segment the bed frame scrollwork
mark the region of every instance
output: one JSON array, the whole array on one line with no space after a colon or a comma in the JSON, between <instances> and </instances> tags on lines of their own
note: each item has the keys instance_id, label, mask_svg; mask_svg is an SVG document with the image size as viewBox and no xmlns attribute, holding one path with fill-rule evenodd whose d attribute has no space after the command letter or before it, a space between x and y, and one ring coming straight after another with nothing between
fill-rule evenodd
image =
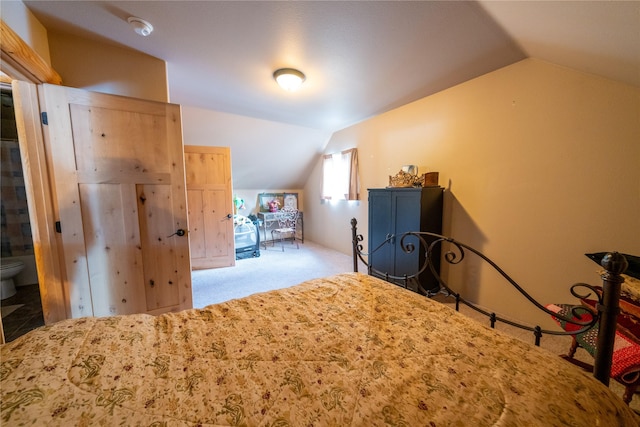
<instances>
[{"instance_id":1,"label":"bed frame scrollwork","mask_svg":"<svg viewBox=\"0 0 640 427\"><path fill-rule=\"evenodd\" d=\"M493 328L497 322L502 322L521 329L532 331L535 337L535 345L539 346L542 335L577 335L585 332L598 323L599 327L593 373L595 377L605 385L609 385L621 287L624 280L621 276L629 265L623 254L615 252L607 254L602 260L601 264L605 271L602 275L602 292L597 292L596 287L583 283L578 283L571 286L570 290L572 295L579 299L593 296L597 301L595 314L579 304L571 308L571 316L563 316L546 308L543 304L539 303L492 260L477 250L452 238L429 232L408 232L397 235L390 235L379 245L368 253L363 251L363 236L357 232L357 219L351 219L353 258L353 268L356 273L360 261L367 267L367 273L407 287L418 284L418 291L430 297L438 293L455 298L455 306L458 311L461 303L488 317ZM495 271L539 310L559 320L576 325L577 329L573 331L564 331L543 329L539 326L532 327L499 316L495 313L489 312L462 297L459 293L453 291L434 266L432 255L439 252L433 250L438 247L442 250L442 260L452 266L460 264L468 253L474 254L492 267ZM421 261L418 271L400 276L396 276L377 270L367 262L369 257L385 245L398 241L401 249L406 253L412 253L422 247L424 251L424 257ZM428 268L439 283L440 289L435 292L426 291L419 286L418 276ZM591 314L590 320L580 321L581 314ZM446 249L441 245L448 243Z\"/></svg>"}]
</instances>

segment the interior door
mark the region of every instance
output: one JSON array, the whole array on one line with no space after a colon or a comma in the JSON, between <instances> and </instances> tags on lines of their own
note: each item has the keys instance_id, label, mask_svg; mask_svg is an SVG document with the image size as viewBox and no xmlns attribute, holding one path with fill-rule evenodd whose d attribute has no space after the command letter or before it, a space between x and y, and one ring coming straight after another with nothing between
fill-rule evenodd
<instances>
[{"instance_id":1,"label":"interior door","mask_svg":"<svg viewBox=\"0 0 640 427\"><path fill-rule=\"evenodd\" d=\"M192 308L192 297L183 152L180 106L91 92L58 86L44 85L38 87L44 126L43 130L54 196L54 211L59 219L58 234L62 256L64 287L71 317L100 316L144 312L152 314Z\"/></svg>"},{"instance_id":2,"label":"interior door","mask_svg":"<svg viewBox=\"0 0 640 427\"><path fill-rule=\"evenodd\" d=\"M233 224L233 208L230 149L226 147L184 146L189 223L190 227L191 259L192 269L203 269L235 266L235 250Z\"/></svg>"}]
</instances>

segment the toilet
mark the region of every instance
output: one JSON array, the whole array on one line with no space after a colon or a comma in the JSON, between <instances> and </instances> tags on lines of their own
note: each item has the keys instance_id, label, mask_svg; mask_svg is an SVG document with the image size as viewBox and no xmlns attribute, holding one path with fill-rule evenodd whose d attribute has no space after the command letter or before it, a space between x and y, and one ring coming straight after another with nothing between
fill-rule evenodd
<instances>
[{"instance_id":1,"label":"toilet","mask_svg":"<svg viewBox=\"0 0 640 427\"><path fill-rule=\"evenodd\" d=\"M0 274L1 284L0 295L0 299L4 300L5 299L14 296L16 293L16 288L13 279L16 275L22 271L24 267L24 263L21 261L12 261L5 263L0 264Z\"/></svg>"}]
</instances>

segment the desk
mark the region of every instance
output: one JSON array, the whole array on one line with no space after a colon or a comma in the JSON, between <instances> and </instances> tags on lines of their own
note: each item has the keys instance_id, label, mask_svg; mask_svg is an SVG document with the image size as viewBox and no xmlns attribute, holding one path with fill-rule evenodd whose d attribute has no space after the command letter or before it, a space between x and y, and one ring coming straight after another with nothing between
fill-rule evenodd
<instances>
[{"instance_id":1,"label":"desk","mask_svg":"<svg viewBox=\"0 0 640 427\"><path fill-rule=\"evenodd\" d=\"M262 233L264 238L260 238L262 245L266 248L267 240L272 241L270 234L268 237L267 231L277 225L278 212L258 212L258 219L260 220ZM296 239L297 239L304 243L304 231L303 212L299 210L298 215L298 222L296 228Z\"/></svg>"}]
</instances>

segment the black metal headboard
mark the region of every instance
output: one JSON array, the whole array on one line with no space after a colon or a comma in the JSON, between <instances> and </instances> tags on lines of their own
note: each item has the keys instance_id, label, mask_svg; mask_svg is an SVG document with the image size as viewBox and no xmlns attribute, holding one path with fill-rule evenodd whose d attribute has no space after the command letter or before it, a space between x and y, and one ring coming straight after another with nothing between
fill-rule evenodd
<instances>
[{"instance_id":1,"label":"black metal headboard","mask_svg":"<svg viewBox=\"0 0 640 427\"><path fill-rule=\"evenodd\" d=\"M377 247L366 253L362 247L363 236L357 232L357 221L354 217L351 221L352 233L353 263L354 272L358 272L358 263L362 262L367 268L368 273L405 286L417 282L420 274L429 268L441 287L438 292L455 298L458 311L460 302L490 318L492 328L497 321L534 332L536 345L540 345L540 340L543 334L554 335L577 335L585 332L599 322L599 330L597 342L597 351L594 363L594 376L605 385L609 383L619 304L621 285L624 280L620 275L625 272L628 262L622 254L615 252L606 254L602 259L601 265L606 270L602 275L602 293L597 292L596 287L583 283L578 283L571 286L571 294L577 298L587 298L592 293L598 301L595 314L579 304L571 309L571 318L563 316L546 308L530 295L492 260L477 250L452 238L429 232L408 232L397 235L391 235ZM451 265L457 265L463 261L467 252L475 254L488 264L514 288L539 310L562 321L577 325L577 330L569 332L543 329L539 326L532 327L506 319L485 310L465 299L458 293L452 290L434 266L433 254L441 253L434 248L442 249L443 242L449 243L450 250L442 251L442 260ZM395 276L375 269L368 261L371 254L393 241L398 241L402 250L408 254L420 249L416 244L420 245L424 250L424 257L421 261L418 271L400 276ZM575 319L586 313L591 313L590 320L582 322ZM427 296L431 296L429 292L422 290ZM580 290L587 293L581 295Z\"/></svg>"}]
</instances>

